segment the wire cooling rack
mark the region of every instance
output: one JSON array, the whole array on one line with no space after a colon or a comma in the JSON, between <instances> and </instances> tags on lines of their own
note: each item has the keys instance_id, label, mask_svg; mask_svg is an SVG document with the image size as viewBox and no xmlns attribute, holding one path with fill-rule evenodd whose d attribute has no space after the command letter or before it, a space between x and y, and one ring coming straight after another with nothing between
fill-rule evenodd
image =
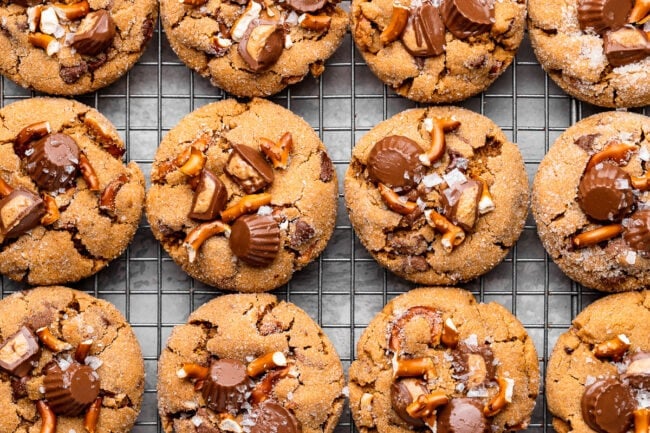
<instances>
[{"instance_id":1,"label":"wire cooling rack","mask_svg":"<svg viewBox=\"0 0 650 433\"><path fill-rule=\"evenodd\" d=\"M346 213L342 193L342 181L355 142L377 123L416 104L398 96L381 84L370 71L347 34L341 47L327 63L326 70L320 79L308 78L271 99L303 117L314 128L328 148L339 177L339 211L335 231L327 248L320 257L274 293L306 310L323 328L336 347L346 369L355 355L355 343L369 322L388 300L414 286L379 267L356 238ZM185 275L158 245L143 218L134 240L126 253L97 275L72 286L113 302L131 323L143 349L146 371L145 395L142 410L133 433L161 432L156 405L157 358L173 326L185 322L190 312L221 293ZM184 66L172 51L159 25L147 50L129 74L110 87L76 99L98 109L115 124L127 145L126 159L137 162L148 177L156 149L163 135L193 109L228 96ZM535 342L542 372L557 337L566 330L577 313L601 295L585 289L570 280L549 260L537 236L533 219L529 216L521 238L502 264L480 279L464 285L482 301L496 301L510 309L523 323ZM549 80L537 62L526 36L514 63L488 91L459 105L491 117L522 150L530 182L549 146L569 125L599 110L570 98ZM36 95L3 78L0 82L0 106ZM541 389L529 432L552 431ZM337 429L337 433L356 431L347 406ZM3 278L0 293L1 297L28 287Z\"/></svg>"}]
</instances>

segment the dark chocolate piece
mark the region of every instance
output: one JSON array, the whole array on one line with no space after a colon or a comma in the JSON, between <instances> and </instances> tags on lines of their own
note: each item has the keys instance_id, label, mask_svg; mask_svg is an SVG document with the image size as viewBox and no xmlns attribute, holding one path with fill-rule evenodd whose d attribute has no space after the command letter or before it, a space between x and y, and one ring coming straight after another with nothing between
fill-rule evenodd
<instances>
[{"instance_id":1,"label":"dark chocolate piece","mask_svg":"<svg viewBox=\"0 0 650 433\"><path fill-rule=\"evenodd\" d=\"M487 0L446 0L442 2L440 13L448 30L455 36L460 39L465 39L472 36L490 32L492 26L495 20L493 1Z\"/></svg>"},{"instance_id":2,"label":"dark chocolate piece","mask_svg":"<svg viewBox=\"0 0 650 433\"><path fill-rule=\"evenodd\" d=\"M251 433L301 433L302 429L298 421L291 412L279 404L268 400L254 407L251 418L255 424L251 428Z\"/></svg>"},{"instance_id":3,"label":"dark chocolate piece","mask_svg":"<svg viewBox=\"0 0 650 433\"><path fill-rule=\"evenodd\" d=\"M293 248L298 248L308 241L313 238L316 233L314 228L306 222L299 218L295 223L293 232L290 237L290 246Z\"/></svg>"},{"instance_id":4,"label":"dark chocolate piece","mask_svg":"<svg viewBox=\"0 0 650 433\"><path fill-rule=\"evenodd\" d=\"M575 144L588 153L592 153L594 150L594 143L596 138L600 136L600 134L588 134L578 137L574 142Z\"/></svg>"},{"instance_id":5,"label":"dark chocolate piece","mask_svg":"<svg viewBox=\"0 0 650 433\"><path fill-rule=\"evenodd\" d=\"M319 179L323 182L328 182L332 180L334 173L334 167L332 162L329 156L326 152L322 151L321 154L321 165Z\"/></svg>"},{"instance_id":6,"label":"dark chocolate piece","mask_svg":"<svg viewBox=\"0 0 650 433\"><path fill-rule=\"evenodd\" d=\"M90 367L73 361L64 371L57 363L47 370L43 381L43 385L45 389L45 397L49 406L56 415L69 416L76 416L81 414L96 399L99 394L100 388L100 380L99 375Z\"/></svg>"},{"instance_id":7,"label":"dark chocolate piece","mask_svg":"<svg viewBox=\"0 0 650 433\"><path fill-rule=\"evenodd\" d=\"M639 29L631 27L624 27L618 30L605 33L604 38L604 48L605 54L610 64L615 67L622 66L644 59L650 54L650 49L647 36L645 32Z\"/></svg>"},{"instance_id":8,"label":"dark chocolate piece","mask_svg":"<svg viewBox=\"0 0 650 433\"><path fill-rule=\"evenodd\" d=\"M245 145L232 144L233 151L228 160L225 170L244 190L248 195L264 188L273 182L274 174L272 167L266 161L260 152L253 148Z\"/></svg>"},{"instance_id":9,"label":"dark chocolate piece","mask_svg":"<svg viewBox=\"0 0 650 433\"><path fill-rule=\"evenodd\" d=\"M75 180L77 174L79 162L79 149L74 139L67 134L59 133L54 133L46 136L37 141L33 142L30 149L26 152L26 157L24 168L30 176L39 187L51 192L69 188Z\"/></svg>"},{"instance_id":10,"label":"dark chocolate piece","mask_svg":"<svg viewBox=\"0 0 650 433\"><path fill-rule=\"evenodd\" d=\"M236 416L242 405L246 400L246 394L251 390L253 385L252 380L246 375L246 367L242 362L231 359L219 359L211 362L209 375L204 384L202 390L202 394L208 407L218 413L228 412Z\"/></svg>"},{"instance_id":11,"label":"dark chocolate piece","mask_svg":"<svg viewBox=\"0 0 650 433\"><path fill-rule=\"evenodd\" d=\"M593 429L601 433L624 433L630 428L633 418L633 412L636 408L637 404L632 392L631 388L615 378L608 378L599 380L588 386L585 390L581 400L582 415L585 422Z\"/></svg>"},{"instance_id":12,"label":"dark chocolate piece","mask_svg":"<svg viewBox=\"0 0 650 433\"><path fill-rule=\"evenodd\" d=\"M327 0L286 0L285 4L290 8L300 12L308 13L317 11L322 8L327 4Z\"/></svg>"},{"instance_id":13,"label":"dark chocolate piece","mask_svg":"<svg viewBox=\"0 0 650 433\"><path fill-rule=\"evenodd\" d=\"M31 364L38 359L40 355L40 348L38 340L35 334L26 326L22 326L19 331L7 338L0 347L0 367L10 373L19 377L26 377L34 365Z\"/></svg>"},{"instance_id":14,"label":"dark chocolate piece","mask_svg":"<svg viewBox=\"0 0 650 433\"><path fill-rule=\"evenodd\" d=\"M220 211L225 209L226 203L228 199L228 193L225 184L211 172L204 168L199 178L199 182L193 197L192 206L189 215L190 218L201 220L212 220L218 217Z\"/></svg>"},{"instance_id":15,"label":"dark chocolate piece","mask_svg":"<svg viewBox=\"0 0 650 433\"><path fill-rule=\"evenodd\" d=\"M611 163L600 163L585 172L579 184L577 201L584 213L593 218L600 221L618 221L631 211L634 203L631 181L629 174L617 166Z\"/></svg>"},{"instance_id":16,"label":"dark chocolate piece","mask_svg":"<svg viewBox=\"0 0 650 433\"><path fill-rule=\"evenodd\" d=\"M425 3L420 6L411 10L407 25L401 37L402 42L406 50L412 55L416 57L425 57L441 55L444 51L445 41L445 28L438 8L429 3Z\"/></svg>"},{"instance_id":17,"label":"dark chocolate piece","mask_svg":"<svg viewBox=\"0 0 650 433\"><path fill-rule=\"evenodd\" d=\"M577 9L580 28L583 30L591 29L598 34L601 35L608 30L616 30L624 26L627 22L627 18L633 6L633 0L578 0L578 5Z\"/></svg>"},{"instance_id":18,"label":"dark chocolate piece","mask_svg":"<svg viewBox=\"0 0 650 433\"><path fill-rule=\"evenodd\" d=\"M78 81L81 77L83 75L88 72L88 65L83 59L80 63L70 66L60 66L59 73L60 78L67 84L72 84Z\"/></svg>"},{"instance_id":19,"label":"dark chocolate piece","mask_svg":"<svg viewBox=\"0 0 650 433\"><path fill-rule=\"evenodd\" d=\"M437 419L437 433L486 433L490 432L489 424L483 412L483 405L480 399L466 398L454 398L440 410Z\"/></svg>"},{"instance_id":20,"label":"dark chocolate piece","mask_svg":"<svg viewBox=\"0 0 650 433\"><path fill-rule=\"evenodd\" d=\"M229 242L230 247L234 255L247 264L258 267L266 266L273 262L278 253L280 245L280 236L278 223L271 216L249 215L245 215L238 218L232 226Z\"/></svg>"},{"instance_id":21,"label":"dark chocolate piece","mask_svg":"<svg viewBox=\"0 0 650 433\"><path fill-rule=\"evenodd\" d=\"M451 353L453 358L452 365L453 372L452 377L463 382L468 390L495 381L496 370L493 353L490 347L484 344L476 345L470 345L463 341L461 341L457 348Z\"/></svg>"},{"instance_id":22,"label":"dark chocolate piece","mask_svg":"<svg viewBox=\"0 0 650 433\"><path fill-rule=\"evenodd\" d=\"M623 228L623 239L629 247L637 251L645 253L650 253L650 210L638 210L631 215L628 219L624 221Z\"/></svg>"},{"instance_id":23,"label":"dark chocolate piece","mask_svg":"<svg viewBox=\"0 0 650 433\"><path fill-rule=\"evenodd\" d=\"M417 183L421 179L424 168L418 157L424 152L418 144L412 140L403 136L393 135L384 138L377 142L370 151L368 158L368 173L371 180L375 182L380 182L390 187L411 187Z\"/></svg>"},{"instance_id":24,"label":"dark chocolate piece","mask_svg":"<svg viewBox=\"0 0 650 433\"><path fill-rule=\"evenodd\" d=\"M255 19L250 23L241 40L238 47L238 51L245 62L253 72L265 71L275 64L282 53L284 48L285 38L284 27L277 21Z\"/></svg>"},{"instance_id":25,"label":"dark chocolate piece","mask_svg":"<svg viewBox=\"0 0 650 433\"><path fill-rule=\"evenodd\" d=\"M30 191L21 187L15 189L8 195L0 201L0 226L1 232L5 239L16 238L40 224L40 219L46 212L44 203L41 198Z\"/></svg>"},{"instance_id":26,"label":"dark chocolate piece","mask_svg":"<svg viewBox=\"0 0 650 433\"><path fill-rule=\"evenodd\" d=\"M441 203L442 203L444 215L454 223L466 231L470 231L474 228L479 216L479 203L483 189L483 183L473 180L468 180L467 182L448 188L443 191Z\"/></svg>"},{"instance_id":27,"label":"dark chocolate piece","mask_svg":"<svg viewBox=\"0 0 650 433\"><path fill-rule=\"evenodd\" d=\"M115 23L108 11L104 10L97 10L86 15L81 22L78 29L73 38L71 45L78 53L93 56L105 51L111 44L116 33L116 28Z\"/></svg>"},{"instance_id":28,"label":"dark chocolate piece","mask_svg":"<svg viewBox=\"0 0 650 433\"><path fill-rule=\"evenodd\" d=\"M408 378L393 382L391 385L391 398L392 408L400 418L410 425L416 427L423 427L425 424L423 420L419 418L414 418L409 415L406 410L406 407L410 404L420 395L427 394L427 389L424 382L419 379Z\"/></svg>"}]
</instances>

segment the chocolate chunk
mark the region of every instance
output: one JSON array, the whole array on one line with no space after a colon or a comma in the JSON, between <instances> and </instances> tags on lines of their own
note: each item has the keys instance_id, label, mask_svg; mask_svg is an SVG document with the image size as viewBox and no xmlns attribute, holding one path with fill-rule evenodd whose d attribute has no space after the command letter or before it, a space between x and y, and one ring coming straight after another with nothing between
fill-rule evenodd
<instances>
[{"instance_id":1,"label":"chocolate chunk","mask_svg":"<svg viewBox=\"0 0 650 433\"><path fill-rule=\"evenodd\" d=\"M405 273L424 272L429 269L429 265L425 257L421 256L408 256L403 259L401 265L401 270Z\"/></svg>"},{"instance_id":2,"label":"chocolate chunk","mask_svg":"<svg viewBox=\"0 0 650 433\"><path fill-rule=\"evenodd\" d=\"M214 220L219 214L219 212L225 208L228 197L228 193L225 184L211 172L204 168L201 173L198 185L194 193L192 207L188 217L201 220Z\"/></svg>"},{"instance_id":3,"label":"chocolate chunk","mask_svg":"<svg viewBox=\"0 0 650 433\"><path fill-rule=\"evenodd\" d=\"M437 432L442 433L486 433L490 431L489 424L483 413L483 404L479 399L467 398L454 398L440 410L437 419Z\"/></svg>"},{"instance_id":4,"label":"chocolate chunk","mask_svg":"<svg viewBox=\"0 0 650 433\"><path fill-rule=\"evenodd\" d=\"M295 224L293 233L290 238L290 246L293 248L298 248L308 241L314 237L315 231L313 227L303 220L299 219Z\"/></svg>"},{"instance_id":5,"label":"chocolate chunk","mask_svg":"<svg viewBox=\"0 0 650 433\"><path fill-rule=\"evenodd\" d=\"M251 380L246 373L246 367L242 362L231 359L219 359L211 362L209 375L203 386L202 393L208 407L218 413L228 412L235 416L246 400L246 393L249 392L253 385Z\"/></svg>"},{"instance_id":6,"label":"chocolate chunk","mask_svg":"<svg viewBox=\"0 0 650 433\"><path fill-rule=\"evenodd\" d=\"M588 386L585 390L581 400L582 415L585 422L593 429L601 433L625 433L632 424L633 416L633 412L636 408L636 401L630 388L617 379L613 378L606 378L608 379L599 380Z\"/></svg>"},{"instance_id":7,"label":"chocolate chunk","mask_svg":"<svg viewBox=\"0 0 650 433\"><path fill-rule=\"evenodd\" d=\"M627 22L627 18L632 8L633 4L633 0L578 0L578 5L577 9L580 28L583 30L591 29L601 36L606 30L616 30L624 26Z\"/></svg>"},{"instance_id":8,"label":"chocolate chunk","mask_svg":"<svg viewBox=\"0 0 650 433\"><path fill-rule=\"evenodd\" d=\"M401 37L402 42L406 50L412 55L416 57L425 57L441 55L444 51L445 41L445 28L438 8L429 3L425 3L411 10L407 25Z\"/></svg>"},{"instance_id":9,"label":"chocolate chunk","mask_svg":"<svg viewBox=\"0 0 650 433\"><path fill-rule=\"evenodd\" d=\"M631 215L623 224L623 238L626 244L631 248L637 251L645 253L650 253L650 210L638 210Z\"/></svg>"},{"instance_id":10,"label":"chocolate chunk","mask_svg":"<svg viewBox=\"0 0 650 433\"><path fill-rule=\"evenodd\" d=\"M277 21L255 19L250 23L241 40L238 47L238 51L242 58L253 72L265 71L275 64L282 53L284 48L285 38L284 27Z\"/></svg>"},{"instance_id":11,"label":"chocolate chunk","mask_svg":"<svg viewBox=\"0 0 650 433\"><path fill-rule=\"evenodd\" d=\"M594 149L594 145L595 139L601 134L588 134L579 137L573 142L582 149L589 153L592 153Z\"/></svg>"},{"instance_id":12,"label":"chocolate chunk","mask_svg":"<svg viewBox=\"0 0 650 433\"><path fill-rule=\"evenodd\" d=\"M621 377L634 388L645 390L650 389L650 352L641 351L633 354L626 360L628 364L627 371Z\"/></svg>"},{"instance_id":13,"label":"chocolate chunk","mask_svg":"<svg viewBox=\"0 0 650 433\"><path fill-rule=\"evenodd\" d=\"M424 167L417 157L424 152L418 144L412 140L403 136L393 135L384 138L376 143L371 150L368 157L368 173L371 180L375 182L380 182L390 187L410 187L418 183L421 178Z\"/></svg>"},{"instance_id":14,"label":"chocolate chunk","mask_svg":"<svg viewBox=\"0 0 650 433\"><path fill-rule=\"evenodd\" d=\"M47 369L43 383L45 390L45 398L52 411L58 415L67 416L76 416L81 414L96 399L99 394L100 388L100 381L99 376L91 367L73 362L63 370L58 364Z\"/></svg>"},{"instance_id":15,"label":"chocolate chunk","mask_svg":"<svg viewBox=\"0 0 650 433\"><path fill-rule=\"evenodd\" d=\"M234 255L247 264L258 267L266 266L273 262L278 253L280 245L280 237L278 224L271 216L246 215L237 219L232 226L229 242L230 247Z\"/></svg>"},{"instance_id":16,"label":"chocolate chunk","mask_svg":"<svg viewBox=\"0 0 650 433\"><path fill-rule=\"evenodd\" d=\"M99 10L90 13L83 18L76 33L72 39L71 45L81 54L90 55L96 55L105 50L111 45L116 32L116 26L109 12L105 10Z\"/></svg>"},{"instance_id":17,"label":"chocolate chunk","mask_svg":"<svg viewBox=\"0 0 650 433\"><path fill-rule=\"evenodd\" d=\"M141 46L144 46L152 38L154 31L155 21L153 18L149 17L144 20L144 21L142 25L141 32L143 36L143 41Z\"/></svg>"},{"instance_id":18,"label":"chocolate chunk","mask_svg":"<svg viewBox=\"0 0 650 433\"><path fill-rule=\"evenodd\" d=\"M271 401L266 401L261 404L254 407L251 418L255 424L250 429L250 433L301 433L302 431L298 421L292 413L281 405Z\"/></svg>"},{"instance_id":19,"label":"chocolate chunk","mask_svg":"<svg viewBox=\"0 0 650 433\"><path fill-rule=\"evenodd\" d=\"M87 62L83 61L79 64L74 66L60 66L59 75L63 81L67 84L72 84L79 80L81 76L88 72L88 67Z\"/></svg>"},{"instance_id":20,"label":"chocolate chunk","mask_svg":"<svg viewBox=\"0 0 650 433\"><path fill-rule=\"evenodd\" d=\"M37 361L40 354L40 348L37 337L28 327L22 326L19 331L7 338L0 347L0 367L10 373L19 377L26 377L33 367L32 362Z\"/></svg>"},{"instance_id":21,"label":"chocolate chunk","mask_svg":"<svg viewBox=\"0 0 650 433\"><path fill-rule=\"evenodd\" d=\"M605 54L610 64L615 67L622 66L644 59L650 54L650 49L646 33L639 29L631 27L625 27L618 30L605 33L604 38L604 48Z\"/></svg>"},{"instance_id":22,"label":"chocolate chunk","mask_svg":"<svg viewBox=\"0 0 650 433\"><path fill-rule=\"evenodd\" d=\"M94 71L106 63L107 59L107 54L102 52L97 55L91 58L86 59L87 66L89 71ZM105 149L113 156L120 158L123 153L124 153L125 149L117 148L119 147L114 146L115 149L120 152L119 156L114 155L115 151L109 148Z\"/></svg>"},{"instance_id":23,"label":"chocolate chunk","mask_svg":"<svg viewBox=\"0 0 650 433\"><path fill-rule=\"evenodd\" d=\"M451 188L447 188L443 192L441 201L444 215L455 224L459 226L466 231L471 231L474 227L479 217L478 206L483 190L483 183L473 180L468 180L467 182L455 185Z\"/></svg>"},{"instance_id":24,"label":"chocolate chunk","mask_svg":"<svg viewBox=\"0 0 650 433\"><path fill-rule=\"evenodd\" d=\"M494 363L494 356L490 347L484 344L478 345L470 345L464 342L462 341L452 353L453 360L452 365L453 372L452 377L463 382L469 389L484 385L495 380L496 369Z\"/></svg>"},{"instance_id":25,"label":"chocolate chunk","mask_svg":"<svg viewBox=\"0 0 650 433\"><path fill-rule=\"evenodd\" d=\"M408 378L393 382L391 386L391 400L392 408L400 418L410 425L416 427L423 427L425 424L423 420L419 418L414 418L409 415L406 410L406 407L410 404L420 395L427 394L427 389L424 382L419 379Z\"/></svg>"},{"instance_id":26,"label":"chocolate chunk","mask_svg":"<svg viewBox=\"0 0 650 433\"><path fill-rule=\"evenodd\" d=\"M327 0L286 0L285 4L290 8L300 12L308 13L317 11L322 8L327 4Z\"/></svg>"},{"instance_id":27,"label":"chocolate chunk","mask_svg":"<svg viewBox=\"0 0 650 433\"><path fill-rule=\"evenodd\" d=\"M400 231L398 232L388 233L386 237L386 245L395 252L402 255L418 255L425 254L429 246L428 242L421 233L410 231Z\"/></svg>"},{"instance_id":28,"label":"chocolate chunk","mask_svg":"<svg viewBox=\"0 0 650 433\"><path fill-rule=\"evenodd\" d=\"M20 379L16 378L11 378L11 385L12 393L15 400L20 399L28 396L27 387L27 381L30 379L27 377L21 377Z\"/></svg>"},{"instance_id":29,"label":"chocolate chunk","mask_svg":"<svg viewBox=\"0 0 650 433\"><path fill-rule=\"evenodd\" d=\"M79 149L74 139L67 134L59 133L54 133L46 136L32 144L32 150L27 150L27 157L25 161L24 168L38 186L48 191L56 191L63 190L71 186L77 175L79 160Z\"/></svg>"},{"instance_id":30,"label":"chocolate chunk","mask_svg":"<svg viewBox=\"0 0 650 433\"><path fill-rule=\"evenodd\" d=\"M274 174L272 167L266 161L260 152L253 148L245 145L232 144L233 151L228 160L225 170L244 190L248 195L264 188L273 182Z\"/></svg>"},{"instance_id":31,"label":"chocolate chunk","mask_svg":"<svg viewBox=\"0 0 650 433\"><path fill-rule=\"evenodd\" d=\"M7 196L0 201L0 226L1 232L5 239L16 238L40 224L40 219L46 213L45 206L41 198L30 191L21 187L15 189Z\"/></svg>"},{"instance_id":32,"label":"chocolate chunk","mask_svg":"<svg viewBox=\"0 0 650 433\"><path fill-rule=\"evenodd\" d=\"M585 172L579 184L577 201L584 213L597 220L604 221L618 221L633 209L634 198L629 174L614 164L608 163L600 163Z\"/></svg>"},{"instance_id":33,"label":"chocolate chunk","mask_svg":"<svg viewBox=\"0 0 650 433\"><path fill-rule=\"evenodd\" d=\"M329 156L326 152L321 152L321 169L320 173L319 178L322 182L328 182L332 180L334 172L334 168L331 160Z\"/></svg>"},{"instance_id":34,"label":"chocolate chunk","mask_svg":"<svg viewBox=\"0 0 650 433\"><path fill-rule=\"evenodd\" d=\"M441 6L441 12L442 18L448 30L455 36L460 39L464 39L476 35L489 32L495 20L493 1L487 0L445 0Z\"/></svg>"}]
</instances>

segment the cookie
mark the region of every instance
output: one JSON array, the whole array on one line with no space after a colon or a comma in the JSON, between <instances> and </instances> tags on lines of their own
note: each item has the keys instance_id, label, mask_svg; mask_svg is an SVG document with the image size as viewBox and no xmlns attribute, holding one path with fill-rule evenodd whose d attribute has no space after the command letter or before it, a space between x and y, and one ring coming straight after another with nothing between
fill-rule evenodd
<instances>
[{"instance_id":1,"label":"cookie","mask_svg":"<svg viewBox=\"0 0 650 433\"><path fill-rule=\"evenodd\" d=\"M345 200L353 227L361 242L379 263L401 277L420 284L447 284L470 280L489 271L504 258L521 233L528 210L528 183L522 158L518 148L508 140L498 126L484 116L457 107L431 107L405 111L379 124L360 139L353 151L352 159L345 177Z\"/></svg>"},{"instance_id":2,"label":"cookie","mask_svg":"<svg viewBox=\"0 0 650 433\"><path fill-rule=\"evenodd\" d=\"M15 280L34 285L50 285L77 281L95 274L124 251L133 237L140 221L144 199L144 177L136 163L123 164L122 159L125 147L116 130L104 116L94 109L72 100L45 98L36 98L13 103L0 109L0 272Z\"/></svg>"},{"instance_id":3,"label":"cookie","mask_svg":"<svg viewBox=\"0 0 650 433\"><path fill-rule=\"evenodd\" d=\"M589 103L605 107L635 107L650 104L650 50L648 46L647 27L643 25L650 10L646 0L528 0L528 30L535 53L541 65L555 83L572 96Z\"/></svg>"},{"instance_id":4,"label":"cookie","mask_svg":"<svg viewBox=\"0 0 650 433\"><path fill-rule=\"evenodd\" d=\"M221 289L254 292L270 290L288 282L293 273L307 265L322 252L333 232L336 214L338 185L333 165L322 142L306 122L286 109L262 99L254 99L248 103L226 100L205 106L188 115L166 135L157 151L151 174L152 185L147 194L146 207L147 217L155 236L178 265L194 278Z\"/></svg>"},{"instance_id":5,"label":"cookie","mask_svg":"<svg viewBox=\"0 0 650 433\"><path fill-rule=\"evenodd\" d=\"M234 0L161 0L161 16L164 29L172 48L183 62L202 76L209 77L212 83L229 93L243 97L268 96L279 92L289 85L299 82L309 73L316 77L323 73L325 60L330 57L342 42L348 26L348 15L337 4L340 0L280 0L276 1Z\"/></svg>"},{"instance_id":6,"label":"cookie","mask_svg":"<svg viewBox=\"0 0 650 433\"><path fill-rule=\"evenodd\" d=\"M0 432L6 433L34 431L49 432L91 431L98 433L125 433L130 431L140 411L144 386L144 365L139 344L130 327L118 310L111 303L65 287L39 287L29 291L16 293L0 301Z\"/></svg>"},{"instance_id":7,"label":"cookie","mask_svg":"<svg viewBox=\"0 0 650 433\"><path fill-rule=\"evenodd\" d=\"M74 3L36 0L17 0L0 3L0 53L0 73L23 87L51 94L62 95L77 95L93 91L108 86L123 75L133 66L144 51L147 43L153 34L157 17L157 2L153 0L114 1L100 0L82 0Z\"/></svg>"},{"instance_id":8,"label":"cookie","mask_svg":"<svg viewBox=\"0 0 650 433\"><path fill-rule=\"evenodd\" d=\"M650 142L647 137L650 130L650 118L638 114L623 112L609 112L594 115L582 120L565 131L555 142L541 163L534 181L532 208L539 236L550 257L569 277L585 286L607 292L615 292L639 289L650 284L650 216L649 207L647 162L650 158Z\"/></svg>"},{"instance_id":9,"label":"cookie","mask_svg":"<svg viewBox=\"0 0 650 433\"><path fill-rule=\"evenodd\" d=\"M594 302L582 311L573 321L570 329L559 337L548 363L546 378L546 396L549 409L553 416L553 426L558 433L625 432L640 431L642 423L646 423L650 414L648 410L648 392L650 385L650 292L642 291L611 295Z\"/></svg>"},{"instance_id":10,"label":"cookie","mask_svg":"<svg viewBox=\"0 0 650 433\"><path fill-rule=\"evenodd\" d=\"M330 433L334 431L344 404L343 388L344 382L342 366L334 348L325 334L305 312L293 304L281 301L269 294L235 294L218 297L205 304L191 314L186 324L175 327L160 357L158 368L158 408L164 431L182 433L230 431L258 433Z\"/></svg>"},{"instance_id":11,"label":"cookie","mask_svg":"<svg viewBox=\"0 0 650 433\"><path fill-rule=\"evenodd\" d=\"M532 341L519 321L500 304L478 304L470 292L455 288L439 287L414 289L391 300L370 323L357 344L357 360L352 363L349 373L350 406L355 423L360 432L399 433L430 430L446 433L499 432L525 429L528 425L538 392L540 378L537 355Z\"/></svg>"},{"instance_id":12,"label":"cookie","mask_svg":"<svg viewBox=\"0 0 650 433\"><path fill-rule=\"evenodd\" d=\"M464 100L485 90L502 74L512 61L523 37L526 11L525 2L520 0L487 1L483 0L436 0L395 2L391 0L353 0L351 10L352 35L359 50L372 72L382 81L400 95L419 102L434 103L449 103Z\"/></svg>"}]
</instances>

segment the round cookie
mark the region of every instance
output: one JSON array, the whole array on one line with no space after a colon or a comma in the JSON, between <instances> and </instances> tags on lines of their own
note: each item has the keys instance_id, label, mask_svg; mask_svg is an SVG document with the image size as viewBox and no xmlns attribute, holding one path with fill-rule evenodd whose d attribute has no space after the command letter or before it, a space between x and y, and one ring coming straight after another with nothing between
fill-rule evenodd
<instances>
[{"instance_id":1,"label":"round cookie","mask_svg":"<svg viewBox=\"0 0 650 433\"><path fill-rule=\"evenodd\" d=\"M528 30L536 56L544 69L558 86L572 96L589 103L605 107L635 107L650 104L650 52L648 48L647 27L642 24L649 11L644 0L529 0L528 5Z\"/></svg>"},{"instance_id":2,"label":"round cookie","mask_svg":"<svg viewBox=\"0 0 650 433\"><path fill-rule=\"evenodd\" d=\"M111 303L65 287L40 287L24 292L16 293L0 301L0 432L47 431L70 432L94 431L98 433L126 433L130 431L140 411L144 386L144 365L139 344L130 327L118 310ZM50 430L42 423L50 424L53 417L56 423L56 428Z\"/></svg>"},{"instance_id":3,"label":"round cookie","mask_svg":"<svg viewBox=\"0 0 650 433\"><path fill-rule=\"evenodd\" d=\"M555 142L541 163L534 181L532 207L538 233L545 248L552 259L568 276L581 284L601 291L614 292L639 289L650 284L650 248L648 230L650 221L646 216L649 199L646 169L646 161L650 160L650 118L638 114L623 112L608 112L594 115L582 120L565 131Z\"/></svg>"},{"instance_id":4,"label":"round cookie","mask_svg":"<svg viewBox=\"0 0 650 433\"><path fill-rule=\"evenodd\" d=\"M519 148L509 142L501 130L488 118L464 109L453 107L431 107L405 111L379 124L360 139L353 151L352 159L345 177L345 200L355 232L363 244L379 263L401 277L420 284L448 284L470 280L489 271L504 258L521 233L528 210L528 182Z\"/></svg>"},{"instance_id":5,"label":"round cookie","mask_svg":"<svg viewBox=\"0 0 650 433\"><path fill-rule=\"evenodd\" d=\"M14 0L0 3L0 53L0 73L23 87L51 94L62 95L77 95L93 91L108 86L123 75L133 66L144 51L147 43L153 34L157 17L157 2L153 0L116 1L96 0L81 0L75 3L33 0Z\"/></svg>"},{"instance_id":6,"label":"round cookie","mask_svg":"<svg viewBox=\"0 0 650 433\"><path fill-rule=\"evenodd\" d=\"M192 277L222 289L249 292L267 291L286 283L296 271L304 267L322 252L333 232L336 214L338 185L333 165L322 142L306 122L286 109L262 99L254 99L248 103L227 100L207 105L188 115L165 136L157 152L151 173L152 185L147 195L146 210L153 233L173 259Z\"/></svg>"},{"instance_id":7,"label":"round cookie","mask_svg":"<svg viewBox=\"0 0 650 433\"><path fill-rule=\"evenodd\" d=\"M161 0L161 17L164 29L172 48L184 63L204 77L209 77L212 83L229 93L242 97L268 96L279 92L289 85L299 82L309 73L316 77L323 73L325 60L331 56L341 43L348 27L348 14L336 4L340 0L279 0L275 1L235 0Z\"/></svg>"},{"instance_id":8,"label":"round cookie","mask_svg":"<svg viewBox=\"0 0 650 433\"><path fill-rule=\"evenodd\" d=\"M558 339L548 363L546 378L546 396L549 409L553 416L553 428L559 433L575 432L580 433L598 432L603 433L618 432L622 433L635 431L634 420L637 409L648 406L647 400L650 381L650 292L646 291L609 295L587 306L573 321L571 328ZM640 409L641 413L645 412L647 420L647 409ZM645 417L640 415L639 422Z\"/></svg>"},{"instance_id":9,"label":"round cookie","mask_svg":"<svg viewBox=\"0 0 650 433\"><path fill-rule=\"evenodd\" d=\"M487 89L510 65L523 38L526 10L525 2L518 0L489 1L481 0L438 0L432 1L352 0L352 35L365 61L376 76L400 95L419 102L434 103L449 103L464 100Z\"/></svg>"},{"instance_id":10,"label":"round cookie","mask_svg":"<svg viewBox=\"0 0 650 433\"><path fill-rule=\"evenodd\" d=\"M413 431L429 431L466 433L475 432L499 432L525 429L529 423L538 391L540 378L537 355L532 341L519 321L500 304L478 304L470 292L455 288L439 287L414 289L391 300L370 323L357 344L357 360L352 363L349 373L350 406L355 423L361 433L376 431L380 433L405 433Z\"/></svg>"},{"instance_id":11,"label":"round cookie","mask_svg":"<svg viewBox=\"0 0 650 433\"><path fill-rule=\"evenodd\" d=\"M330 433L334 431L344 404L343 386L344 382L342 365L331 342L314 321L302 309L268 294L234 294L218 297L205 304L191 314L186 324L175 327L160 357L158 368L158 407L164 431L180 433L200 431L236 431L292 433ZM224 419L230 419L230 426L222 425Z\"/></svg>"},{"instance_id":12,"label":"round cookie","mask_svg":"<svg viewBox=\"0 0 650 433\"><path fill-rule=\"evenodd\" d=\"M0 272L15 280L34 285L47 285L73 282L95 274L124 251L133 237L140 221L144 199L144 177L138 166L132 162L124 166L121 158L126 148L112 124L95 109L72 100L45 98L36 98L13 103L0 110Z\"/></svg>"}]
</instances>

